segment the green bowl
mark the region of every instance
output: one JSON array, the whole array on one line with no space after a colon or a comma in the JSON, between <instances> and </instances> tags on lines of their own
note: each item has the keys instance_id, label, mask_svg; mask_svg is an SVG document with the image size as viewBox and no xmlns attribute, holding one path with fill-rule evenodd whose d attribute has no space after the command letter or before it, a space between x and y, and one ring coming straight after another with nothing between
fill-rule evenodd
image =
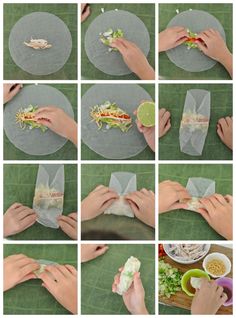
<instances>
[{"instance_id":1,"label":"green bowl","mask_svg":"<svg viewBox=\"0 0 236 318\"><path fill-rule=\"evenodd\" d=\"M182 278L181 283L182 290L189 296L192 297L194 296L194 294L188 290L187 282L192 278L190 277L195 277L199 278L204 277L210 280L210 277L206 272L199 269L192 269L186 272L185 273Z\"/></svg>"}]
</instances>

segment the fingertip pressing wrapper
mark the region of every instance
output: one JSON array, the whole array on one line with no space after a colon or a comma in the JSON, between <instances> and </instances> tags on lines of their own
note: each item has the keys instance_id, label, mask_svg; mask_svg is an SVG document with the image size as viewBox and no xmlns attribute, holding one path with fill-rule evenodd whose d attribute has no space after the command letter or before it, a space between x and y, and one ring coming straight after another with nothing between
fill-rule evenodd
<instances>
[{"instance_id":1,"label":"fingertip pressing wrapper","mask_svg":"<svg viewBox=\"0 0 236 318\"><path fill-rule=\"evenodd\" d=\"M198 209L203 207L201 203L200 204L199 199L210 196L214 194L215 194L215 181L207 178L195 177L191 177L193 178L189 178L187 184L186 189L191 197L193 197L189 200L184 201L188 204L187 210L198 212Z\"/></svg>"},{"instance_id":2,"label":"fingertip pressing wrapper","mask_svg":"<svg viewBox=\"0 0 236 318\"><path fill-rule=\"evenodd\" d=\"M115 200L110 207L107 208L104 212L104 214L112 214L121 216L125 216L133 218L134 214L129 204L125 198L124 197L127 193L133 192L137 190L137 185L136 174L127 172L115 172L111 174L111 176L109 184L109 188L115 191L116 191L119 196L119 199Z\"/></svg>"},{"instance_id":3,"label":"fingertip pressing wrapper","mask_svg":"<svg viewBox=\"0 0 236 318\"><path fill-rule=\"evenodd\" d=\"M37 214L37 222L47 227L54 228L59 228L58 222L57 220L58 216L62 215L63 210L64 194L64 165L56 165L46 164L44 165L39 165L36 184L34 197L33 202L33 208Z\"/></svg>"},{"instance_id":4,"label":"fingertip pressing wrapper","mask_svg":"<svg viewBox=\"0 0 236 318\"><path fill-rule=\"evenodd\" d=\"M37 276L35 277L39 278L39 275L43 273L45 271L45 267L48 265L58 265L58 264L52 261L42 259L39 259L35 261L40 265L40 268L32 272Z\"/></svg>"},{"instance_id":5,"label":"fingertip pressing wrapper","mask_svg":"<svg viewBox=\"0 0 236 318\"><path fill-rule=\"evenodd\" d=\"M207 135L209 125L211 104L211 96L209 91L200 89L192 89L187 91L181 122L179 132L180 151L184 153L193 156L201 156L204 146Z\"/></svg>"}]
</instances>

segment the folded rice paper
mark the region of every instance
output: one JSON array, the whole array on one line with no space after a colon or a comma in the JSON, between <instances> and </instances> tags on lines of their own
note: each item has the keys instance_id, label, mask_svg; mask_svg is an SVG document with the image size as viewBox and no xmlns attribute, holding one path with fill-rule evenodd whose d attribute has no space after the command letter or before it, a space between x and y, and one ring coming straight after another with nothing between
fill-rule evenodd
<instances>
[{"instance_id":1,"label":"folded rice paper","mask_svg":"<svg viewBox=\"0 0 236 318\"><path fill-rule=\"evenodd\" d=\"M33 208L37 214L37 222L47 227L55 228L59 227L57 220L58 216L62 214L63 210L64 194L64 165L58 164L43 164L39 166L36 184L34 197L33 202Z\"/></svg>"},{"instance_id":2,"label":"folded rice paper","mask_svg":"<svg viewBox=\"0 0 236 318\"><path fill-rule=\"evenodd\" d=\"M132 256L126 261L126 262L122 271L121 272L119 284L117 286L117 291L116 291L119 295L123 295L126 291L127 292L130 287L132 283L134 278L134 274L139 271L141 264L141 262L136 258Z\"/></svg>"},{"instance_id":3,"label":"folded rice paper","mask_svg":"<svg viewBox=\"0 0 236 318\"><path fill-rule=\"evenodd\" d=\"M191 177L193 178L189 178L187 184L186 188L189 194L192 198L190 200L186 200L187 206L188 204L187 210L198 212L198 209L203 207L201 203L200 204L199 199L210 196L214 194L215 194L215 181L212 180L207 178L195 177Z\"/></svg>"},{"instance_id":4,"label":"folded rice paper","mask_svg":"<svg viewBox=\"0 0 236 318\"><path fill-rule=\"evenodd\" d=\"M41 259L35 261L40 265L40 268L32 272L37 276L35 277L39 278L39 275L43 273L45 271L45 267L49 265L57 265L57 263L47 260Z\"/></svg>"},{"instance_id":5,"label":"folded rice paper","mask_svg":"<svg viewBox=\"0 0 236 318\"><path fill-rule=\"evenodd\" d=\"M200 89L192 89L187 91L180 128L179 133L180 148L181 152L194 156L200 156L202 153L209 126L210 114L211 97L209 91Z\"/></svg>"},{"instance_id":6,"label":"folded rice paper","mask_svg":"<svg viewBox=\"0 0 236 318\"><path fill-rule=\"evenodd\" d=\"M109 188L110 188L118 193L119 197L119 199L115 200L110 207L107 208L104 212L104 214L111 214L130 217L133 218L134 214L129 204L125 198L124 197L127 193L133 192L137 190L137 185L136 174L127 172L115 172L111 174L111 176L109 184Z\"/></svg>"}]
</instances>

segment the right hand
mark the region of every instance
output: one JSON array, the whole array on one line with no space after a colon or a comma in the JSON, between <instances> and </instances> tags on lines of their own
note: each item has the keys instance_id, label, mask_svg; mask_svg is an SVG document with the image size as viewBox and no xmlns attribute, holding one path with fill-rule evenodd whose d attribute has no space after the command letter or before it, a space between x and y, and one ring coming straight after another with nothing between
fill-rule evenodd
<instances>
[{"instance_id":1,"label":"right hand","mask_svg":"<svg viewBox=\"0 0 236 318\"><path fill-rule=\"evenodd\" d=\"M228 240L232 240L233 238L233 200L232 196L228 195L224 197L220 194L214 194L212 196L200 199L200 203L204 206L198 210L198 211L213 229L222 236Z\"/></svg>"},{"instance_id":2,"label":"right hand","mask_svg":"<svg viewBox=\"0 0 236 318\"><path fill-rule=\"evenodd\" d=\"M96 258L106 253L109 248L107 245L103 244L81 244L81 262L87 262Z\"/></svg>"},{"instance_id":3,"label":"right hand","mask_svg":"<svg viewBox=\"0 0 236 318\"><path fill-rule=\"evenodd\" d=\"M187 209L187 204L185 203L181 203L182 200L187 199L191 199L191 198L186 188L177 182L169 181L171 180L167 180L162 182L159 184L159 214L177 209Z\"/></svg>"},{"instance_id":4,"label":"right hand","mask_svg":"<svg viewBox=\"0 0 236 318\"><path fill-rule=\"evenodd\" d=\"M185 42L188 36L188 33L186 28L179 26L176 26L165 29L164 31L163 31L159 33L159 52L167 51L168 50L176 47Z\"/></svg>"},{"instance_id":5,"label":"right hand","mask_svg":"<svg viewBox=\"0 0 236 318\"><path fill-rule=\"evenodd\" d=\"M155 193L150 190L143 188L142 190L133 192L126 195L125 197L128 201L130 205L130 206L134 213L136 217L146 224L154 228L155 228Z\"/></svg>"},{"instance_id":6,"label":"right hand","mask_svg":"<svg viewBox=\"0 0 236 318\"><path fill-rule=\"evenodd\" d=\"M171 127L171 116L170 112L165 109L166 108L163 108L159 109L159 138L163 137L169 130Z\"/></svg>"},{"instance_id":7,"label":"right hand","mask_svg":"<svg viewBox=\"0 0 236 318\"><path fill-rule=\"evenodd\" d=\"M33 225L36 221L37 217L37 215L34 210L30 208L19 203L15 203L9 207L3 217L4 227L4 237L7 237L21 232Z\"/></svg>"},{"instance_id":8,"label":"right hand","mask_svg":"<svg viewBox=\"0 0 236 318\"><path fill-rule=\"evenodd\" d=\"M5 258L4 261L3 267L4 273L4 289L2 290L6 291L23 282L32 279L36 278L35 274L32 272L40 268L40 266L35 260L28 257L22 254L15 254L17 255L12 255Z\"/></svg>"},{"instance_id":9,"label":"right hand","mask_svg":"<svg viewBox=\"0 0 236 318\"><path fill-rule=\"evenodd\" d=\"M124 303L129 312L134 315L148 315L148 312L146 308L145 301L145 292L140 276L140 272L135 272L133 282L129 289L122 295ZM120 278L120 273L115 276L114 281L112 285L112 292L116 293L117 289L117 285L119 284ZM119 272L121 272L123 268L119 268Z\"/></svg>"},{"instance_id":10,"label":"right hand","mask_svg":"<svg viewBox=\"0 0 236 318\"><path fill-rule=\"evenodd\" d=\"M83 221L92 219L103 213L115 200L119 198L118 194L114 191L102 185L99 185L91 192L89 194L81 203L81 220Z\"/></svg>"},{"instance_id":11,"label":"right hand","mask_svg":"<svg viewBox=\"0 0 236 318\"><path fill-rule=\"evenodd\" d=\"M76 240L77 240L77 214L78 213L74 212L67 215L60 215L58 218L58 223L63 232L71 238L71 239Z\"/></svg>"},{"instance_id":12,"label":"right hand","mask_svg":"<svg viewBox=\"0 0 236 318\"><path fill-rule=\"evenodd\" d=\"M113 40L110 46L114 48L118 49L122 56L124 61L130 70L136 74L140 79L145 80L155 80L155 72L149 63L147 59L143 53L137 46L136 44L129 41L123 38L118 38L114 40Z\"/></svg>"},{"instance_id":13,"label":"right hand","mask_svg":"<svg viewBox=\"0 0 236 318\"><path fill-rule=\"evenodd\" d=\"M42 286L46 288L57 301L66 309L73 314L77 314L77 270L71 265L49 265L45 267L45 271L38 276L43 280Z\"/></svg>"},{"instance_id":14,"label":"right hand","mask_svg":"<svg viewBox=\"0 0 236 318\"><path fill-rule=\"evenodd\" d=\"M198 34L198 38L200 38L204 43L197 41L198 46L201 51L206 55L215 60L221 63L225 58L226 56L231 55L231 54L224 40L218 31L213 29L208 29Z\"/></svg>"},{"instance_id":15,"label":"right hand","mask_svg":"<svg viewBox=\"0 0 236 318\"><path fill-rule=\"evenodd\" d=\"M77 146L77 123L60 108L53 106L45 106L47 107L42 107L37 110L35 114L35 118L37 123L41 124L47 127L54 132L59 135L70 140L71 141Z\"/></svg>"},{"instance_id":16,"label":"right hand","mask_svg":"<svg viewBox=\"0 0 236 318\"><path fill-rule=\"evenodd\" d=\"M223 292L223 288L222 286L218 286L216 282L213 280L209 281L203 277L200 289L197 289L191 304L191 314L194 315L215 315L221 306L225 303L227 299L227 295Z\"/></svg>"}]
</instances>

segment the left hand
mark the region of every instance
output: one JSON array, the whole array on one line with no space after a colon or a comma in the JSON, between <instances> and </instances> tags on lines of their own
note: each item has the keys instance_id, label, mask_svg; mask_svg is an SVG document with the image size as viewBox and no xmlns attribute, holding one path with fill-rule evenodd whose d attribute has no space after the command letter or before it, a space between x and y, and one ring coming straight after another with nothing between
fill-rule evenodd
<instances>
[{"instance_id":1,"label":"left hand","mask_svg":"<svg viewBox=\"0 0 236 318\"><path fill-rule=\"evenodd\" d=\"M188 34L187 29L181 26L176 26L165 29L164 31L163 31L159 33L159 52L161 52L169 50L176 47L185 42L188 36Z\"/></svg>"},{"instance_id":2,"label":"left hand","mask_svg":"<svg viewBox=\"0 0 236 318\"><path fill-rule=\"evenodd\" d=\"M136 315L147 315L148 313L145 303L145 290L144 290L140 276L140 272L135 272L133 282L129 289L122 295L124 303L127 309L131 314ZM114 281L112 285L112 292L116 293L117 289L117 285L119 284L120 278L120 273L115 276ZM119 272L123 271L120 267Z\"/></svg>"},{"instance_id":3,"label":"left hand","mask_svg":"<svg viewBox=\"0 0 236 318\"><path fill-rule=\"evenodd\" d=\"M45 271L38 276L43 281L42 286L46 288L59 303L70 312L73 314L77 314L77 270L71 265L49 265L45 267Z\"/></svg>"},{"instance_id":4,"label":"left hand","mask_svg":"<svg viewBox=\"0 0 236 318\"><path fill-rule=\"evenodd\" d=\"M103 244L81 244L81 261L82 263L85 262L92 260L106 253L109 247L107 245Z\"/></svg>"},{"instance_id":5,"label":"left hand","mask_svg":"<svg viewBox=\"0 0 236 318\"><path fill-rule=\"evenodd\" d=\"M154 228L155 226L155 195L151 190L143 189L142 190L130 193L125 196L125 198L129 203L136 217L146 224Z\"/></svg>"},{"instance_id":6,"label":"left hand","mask_svg":"<svg viewBox=\"0 0 236 318\"><path fill-rule=\"evenodd\" d=\"M4 104L8 102L16 96L23 87L23 85L21 84L3 84L4 103Z\"/></svg>"},{"instance_id":7,"label":"left hand","mask_svg":"<svg viewBox=\"0 0 236 318\"><path fill-rule=\"evenodd\" d=\"M90 14L90 6L86 3L81 3L81 22L83 22L87 19Z\"/></svg>"},{"instance_id":8,"label":"left hand","mask_svg":"<svg viewBox=\"0 0 236 318\"><path fill-rule=\"evenodd\" d=\"M68 235L68 236L74 240L78 239L77 238L77 213L75 212L73 213L68 214L70 215L62 215L58 217L58 223L63 232Z\"/></svg>"},{"instance_id":9,"label":"left hand","mask_svg":"<svg viewBox=\"0 0 236 318\"><path fill-rule=\"evenodd\" d=\"M37 215L34 210L30 208L19 203L15 203L9 207L3 217L4 227L4 237L7 237L21 232L33 225L36 221L37 217Z\"/></svg>"}]
</instances>

